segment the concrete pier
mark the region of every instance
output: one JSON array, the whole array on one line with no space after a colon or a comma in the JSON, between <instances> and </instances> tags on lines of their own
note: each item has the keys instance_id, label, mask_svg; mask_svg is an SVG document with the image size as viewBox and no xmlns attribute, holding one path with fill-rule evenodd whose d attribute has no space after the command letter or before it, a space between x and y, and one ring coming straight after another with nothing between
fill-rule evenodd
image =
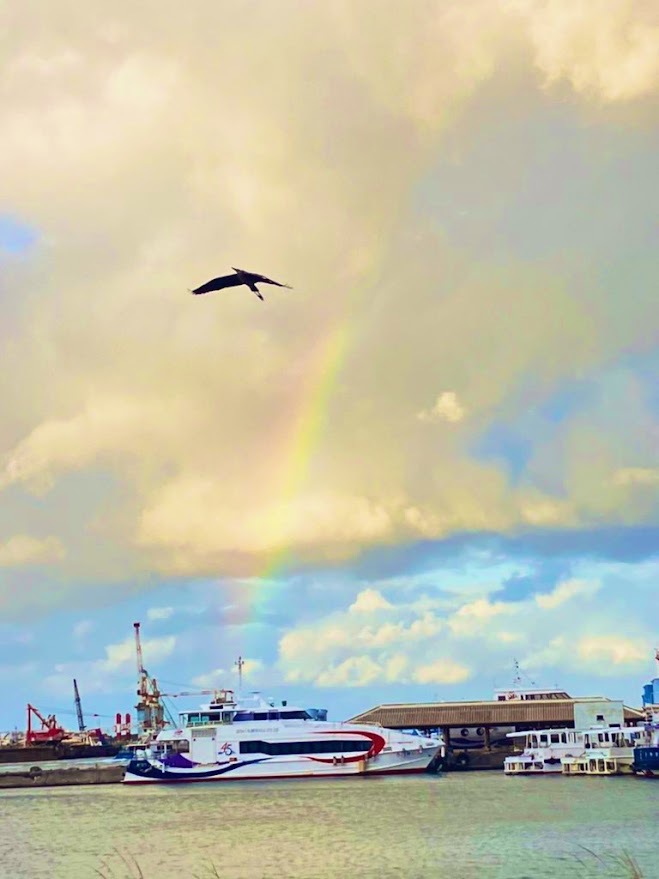
<instances>
[{"instance_id":1,"label":"concrete pier","mask_svg":"<svg viewBox=\"0 0 659 879\"><path fill-rule=\"evenodd\" d=\"M43 769L35 765L28 770L7 771L0 774L0 789L47 787L74 785L89 785L118 783L122 781L126 769L123 763L81 767L57 768Z\"/></svg>"},{"instance_id":2,"label":"concrete pier","mask_svg":"<svg viewBox=\"0 0 659 879\"><path fill-rule=\"evenodd\" d=\"M492 749L476 748L450 750L445 763L444 771L496 770L503 771L505 758L513 753L512 748L497 747Z\"/></svg>"}]
</instances>

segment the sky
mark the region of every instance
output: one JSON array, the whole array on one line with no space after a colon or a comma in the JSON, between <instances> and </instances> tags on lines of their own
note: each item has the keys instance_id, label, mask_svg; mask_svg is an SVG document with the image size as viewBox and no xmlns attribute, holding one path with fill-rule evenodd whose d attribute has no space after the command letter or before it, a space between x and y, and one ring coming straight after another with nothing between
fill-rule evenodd
<instances>
[{"instance_id":1,"label":"sky","mask_svg":"<svg viewBox=\"0 0 659 879\"><path fill-rule=\"evenodd\" d=\"M86 712L104 726L135 703L134 621L141 621L146 666L168 693L237 685L235 660L244 656L244 687L346 718L381 702L481 699L511 684L517 659L528 682L638 703L659 637L659 274L656 263L659 129L659 11L655 2L628 0L417 0L404 9L369 0L317 3L257 0L116 3L28 0L0 10L0 358L0 730L23 726L27 701L73 725L72 678L77 678ZM236 265L288 282L294 290L265 287L263 304L243 287L193 299L186 291Z\"/></svg>"}]
</instances>

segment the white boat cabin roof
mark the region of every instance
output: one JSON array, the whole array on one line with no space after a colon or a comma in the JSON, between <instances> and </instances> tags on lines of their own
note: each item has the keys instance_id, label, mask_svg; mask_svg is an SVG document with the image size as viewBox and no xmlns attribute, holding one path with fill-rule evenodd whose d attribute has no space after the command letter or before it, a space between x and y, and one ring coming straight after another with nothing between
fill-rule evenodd
<instances>
[{"instance_id":1,"label":"white boat cabin roof","mask_svg":"<svg viewBox=\"0 0 659 879\"><path fill-rule=\"evenodd\" d=\"M513 738L516 737L539 736L551 734L557 734L570 733L582 736L590 736L604 734L617 734L622 733L627 736L631 736L635 733L641 733L646 729L642 726L626 727L617 725L606 727L593 727L586 729L563 728L531 730L508 733L507 737Z\"/></svg>"},{"instance_id":2,"label":"white boat cabin roof","mask_svg":"<svg viewBox=\"0 0 659 879\"><path fill-rule=\"evenodd\" d=\"M507 688L495 690L495 701L522 701L551 700L556 699L567 700L571 699L570 695L566 692L557 688L528 689L524 688Z\"/></svg>"},{"instance_id":3,"label":"white boat cabin roof","mask_svg":"<svg viewBox=\"0 0 659 879\"><path fill-rule=\"evenodd\" d=\"M184 710L179 713L179 728L194 727L260 721L296 721L313 719L305 709L290 705L284 700L278 705L271 699L266 700L257 692L237 699L230 689L216 692L212 701L195 709Z\"/></svg>"}]
</instances>

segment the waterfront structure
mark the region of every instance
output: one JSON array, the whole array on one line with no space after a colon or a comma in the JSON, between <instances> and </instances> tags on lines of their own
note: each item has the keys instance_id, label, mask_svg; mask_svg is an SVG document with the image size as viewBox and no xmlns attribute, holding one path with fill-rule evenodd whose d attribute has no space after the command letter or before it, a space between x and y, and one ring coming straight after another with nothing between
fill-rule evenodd
<instances>
[{"instance_id":1,"label":"waterfront structure","mask_svg":"<svg viewBox=\"0 0 659 879\"><path fill-rule=\"evenodd\" d=\"M575 705L582 714L578 722L581 728L593 726L592 722L585 719L587 712L595 722L598 714L604 714L603 723L611 723L610 715L621 703L599 697L573 698L563 694L533 699L498 699L487 701L410 703L385 704L377 706L350 719L353 723L376 723L391 729L409 730L414 729L424 733L441 734L446 747L456 750L483 749L505 749L510 747L509 733L555 728L575 729ZM622 724L626 726L639 724L644 718L643 712L622 705Z\"/></svg>"},{"instance_id":2,"label":"waterfront structure","mask_svg":"<svg viewBox=\"0 0 659 879\"><path fill-rule=\"evenodd\" d=\"M124 779L125 783L155 783L375 775L426 771L441 755L441 740L437 737L408 734L373 724L314 720L305 710L289 706L283 701L279 707L255 694L249 699L236 701L232 690L217 692L212 702L195 711L180 712L178 728L160 731L147 754L130 761Z\"/></svg>"}]
</instances>

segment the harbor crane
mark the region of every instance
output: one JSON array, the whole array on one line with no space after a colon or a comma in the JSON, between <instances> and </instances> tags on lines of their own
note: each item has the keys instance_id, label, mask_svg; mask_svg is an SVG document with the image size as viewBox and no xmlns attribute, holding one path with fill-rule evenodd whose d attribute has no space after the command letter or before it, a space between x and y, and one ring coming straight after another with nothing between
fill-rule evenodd
<instances>
[{"instance_id":1,"label":"harbor crane","mask_svg":"<svg viewBox=\"0 0 659 879\"><path fill-rule=\"evenodd\" d=\"M73 679L74 696L79 732L85 732L85 726L81 703L80 696L76 679Z\"/></svg>"},{"instance_id":2,"label":"harbor crane","mask_svg":"<svg viewBox=\"0 0 659 879\"><path fill-rule=\"evenodd\" d=\"M57 744L63 741L66 737L66 732L62 726L58 724L57 720L54 714L44 717L37 708L28 703L27 706L27 729L25 739L25 745L44 744ZM32 718L34 715L41 723L41 729L34 729L32 725Z\"/></svg>"},{"instance_id":3,"label":"harbor crane","mask_svg":"<svg viewBox=\"0 0 659 879\"><path fill-rule=\"evenodd\" d=\"M156 679L150 676L144 666L140 633L140 622L134 622L137 665L137 694L139 700L136 706L137 716L138 733L150 735L155 735L166 726L165 714L165 708Z\"/></svg>"}]
</instances>

